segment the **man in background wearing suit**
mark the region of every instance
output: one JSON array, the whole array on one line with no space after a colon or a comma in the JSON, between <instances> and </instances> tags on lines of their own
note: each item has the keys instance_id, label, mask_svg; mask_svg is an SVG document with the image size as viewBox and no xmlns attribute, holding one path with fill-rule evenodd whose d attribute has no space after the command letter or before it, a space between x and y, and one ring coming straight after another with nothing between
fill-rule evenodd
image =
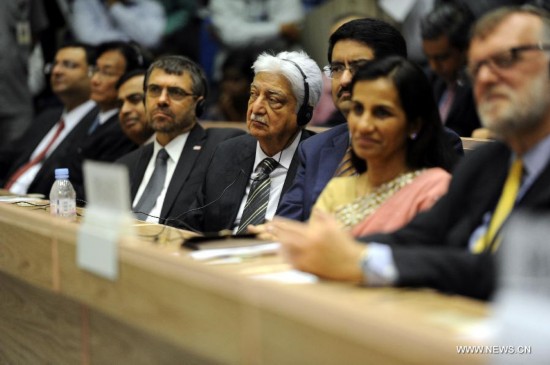
<instances>
[{"instance_id":1,"label":"man in background wearing suit","mask_svg":"<svg viewBox=\"0 0 550 365\"><path fill-rule=\"evenodd\" d=\"M98 114L98 110L95 103L90 98L90 70L94 57L93 50L87 46L79 43L67 43L57 51L53 64L48 66L46 71L50 73L50 81L52 90L62 103L63 107L56 107L46 110L36 117L31 126L21 138L6 151L1 153L0 172L1 186L15 194L38 193L47 196L55 179L54 170L60 167L66 167L67 158L76 153L76 148L85 137L88 129Z\"/></svg>"},{"instance_id":2,"label":"man in background wearing suit","mask_svg":"<svg viewBox=\"0 0 550 365\"><path fill-rule=\"evenodd\" d=\"M141 146L154 140L154 131L146 120L145 106L144 102L145 98L144 89L145 69L136 69L123 75L117 83L119 110L119 119L121 127L126 136L136 144Z\"/></svg>"},{"instance_id":3,"label":"man in background wearing suit","mask_svg":"<svg viewBox=\"0 0 550 365\"><path fill-rule=\"evenodd\" d=\"M120 77L125 73L135 69L144 67L144 59L139 49L135 46L125 42L109 42L97 46L97 58L94 66L91 82L91 99L95 101L99 108L99 114L87 131L87 135L83 142L78 148L76 154L72 156L69 166L71 180L79 198L84 200L83 177L82 165L85 160L112 162L127 153L137 148L137 145L124 134L118 121L118 93L116 89L116 85Z\"/></svg>"},{"instance_id":4,"label":"man in background wearing suit","mask_svg":"<svg viewBox=\"0 0 550 365\"><path fill-rule=\"evenodd\" d=\"M247 112L247 126L250 134L238 137L222 143L216 150L208 168L204 183L191 212L185 220L185 228L206 232L212 232L228 229L238 233L246 232L249 224L259 224L273 217L282 195L290 187L298 165L296 151L299 143L312 134L304 129L320 96L322 87L322 77L320 69L312 59L303 52L282 52L274 56L264 53L257 58L253 66L255 76L250 88L250 95Z\"/></svg>"},{"instance_id":5,"label":"man in background wearing suit","mask_svg":"<svg viewBox=\"0 0 550 365\"><path fill-rule=\"evenodd\" d=\"M351 94L350 85L353 74L362 65L372 59L392 55L407 56L406 45L404 38L394 27L381 20L365 18L350 21L339 28L332 34L329 40L328 61L328 75L331 79L333 101L337 108L345 116L351 106ZM344 123L313 137L299 146L298 151L300 165L293 185L288 192L284 195L276 215L303 221L309 218L313 205L328 182L334 175L350 144L348 125Z\"/></svg>"},{"instance_id":6,"label":"man in background wearing suit","mask_svg":"<svg viewBox=\"0 0 550 365\"><path fill-rule=\"evenodd\" d=\"M430 210L419 215L401 230L388 234L379 234L361 238L367 245L358 242L339 229L331 217L320 215L319 226L309 227L301 223L284 220L278 221L267 227L282 241L288 258L299 269L337 280L361 281L369 285L387 285L425 287L486 299L492 294L495 286L494 251L498 250L507 216L521 210L550 210L550 56L550 16L532 8L500 8L482 17L474 28L468 55L468 70L472 78L477 108L483 124L501 140L484 146L468 155L455 172L448 191Z\"/></svg>"},{"instance_id":7,"label":"man in background wearing suit","mask_svg":"<svg viewBox=\"0 0 550 365\"><path fill-rule=\"evenodd\" d=\"M439 106L441 119L445 126L453 130L461 136L470 137L473 130L480 127L480 123L475 106L471 85L465 74L465 69L470 28L474 20L474 16L465 4L448 3L437 7L422 19L421 25L422 43L423 49L431 69L430 76L435 98Z\"/></svg>"},{"instance_id":8,"label":"man in background wearing suit","mask_svg":"<svg viewBox=\"0 0 550 365\"><path fill-rule=\"evenodd\" d=\"M204 101L207 95L207 82L201 68L188 58L181 56L164 56L153 62L147 71L144 84L146 121L155 133L155 141L123 157L118 161L129 167L131 196L134 211L139 219L170 225L178 224L181 215L188 210L191 203L195 197L207 171L209 161L215 148L224 140L245 133L241 130L216 128L205 130L197 122L197 118L203 111Z\"/></svg>"}]
</instances>

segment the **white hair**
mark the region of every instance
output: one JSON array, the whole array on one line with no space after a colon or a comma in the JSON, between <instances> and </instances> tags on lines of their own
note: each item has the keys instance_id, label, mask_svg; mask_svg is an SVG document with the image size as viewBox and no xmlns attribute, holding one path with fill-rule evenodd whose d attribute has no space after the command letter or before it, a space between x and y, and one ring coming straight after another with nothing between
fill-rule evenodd
<instances>
[{"instance_id":1,"label":"white hair","mask_svg":"<svg viewBox=\"0 0 550 365\"><path fill-rule=\"evenodd\" d=\"M306 80L309 87L309 97L308 104L314 108L317 104L321 95L323 85L322 77L322 73L316 62L312 59L303 51L293 51L291 52L285 51L274 55L264 52L257 58L252 67L255 74L262 72L280 73L289 81L293 93L297 101L297 113L303 103L304 97L304 79L300 70L306 75Z\"/></svg>"}]
</instances>

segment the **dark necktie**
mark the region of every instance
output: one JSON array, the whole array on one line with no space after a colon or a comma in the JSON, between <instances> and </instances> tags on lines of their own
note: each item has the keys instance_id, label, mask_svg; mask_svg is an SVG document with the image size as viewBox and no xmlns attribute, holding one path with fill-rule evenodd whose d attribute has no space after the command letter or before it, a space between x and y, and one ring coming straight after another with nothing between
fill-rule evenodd
<instances>
[{"instance_id":1,"label":"dark necktie","mask_svg":"<svg viewBox=\"0 0 550 365\"><path fill-rule=\"evenodd\" d=\"M100 120L99 115L97 115L93 122L90 126L87 134L90 135L97 129L100 124Z\"/></svg>"},{"instance_id":2,"label":"dark necktie","mask_svg":"<svg viewBox=\"0 0 550 365\"><path fill-rule=\"evenodd\" d=\"M168 154L164 148L161 148L158 153L155 162L155 167L152 175L138 203L134 208L135 213L137 218L144 221L147 219L148 215L153 208L164 186L165 178L166 180Z\"/></svg>"},{"instance_id":3,"label":"dark necktie","mask_svg":"<svg viewBox=\"0 0 550 365\"><path fill-rule=\"evenodd\" d=\"M247 226L251 224L255 225L264 223L269 199L271 180L269 176L272 171L277 167L278 163L277 161L271 158L266 158L259 164L257 169L258 173L251 187L242 215L237 233L243 233L247 231Z\"/></svg>"},{"instance_id":4,"label":"dark necktie","mask_svg":"<svg viewBox=\"0 0 550 365\"><path fill-rule=\"evenodd\" d=\"M45 159L48 152L63 130L65 126L63 118L58 123L57 122L58 126L54 134L44 149L39 152L35 157L25 164L20 167L10 178L4 188L9 190L16 181L29 169L38 163Z\"/></svg>"},{"instance_id":5,"label":"dark necktie","mask_svg":"<svg viewBox=\"0 0 550 365\"><path fill-rule=\"evenodd\" d=\"M351 144L347 149L345 154L343 158L339 164L334 174L335 177L340 177L357 175L357 171L352 162L352 149Z\"/></svg>"}]
</instances>

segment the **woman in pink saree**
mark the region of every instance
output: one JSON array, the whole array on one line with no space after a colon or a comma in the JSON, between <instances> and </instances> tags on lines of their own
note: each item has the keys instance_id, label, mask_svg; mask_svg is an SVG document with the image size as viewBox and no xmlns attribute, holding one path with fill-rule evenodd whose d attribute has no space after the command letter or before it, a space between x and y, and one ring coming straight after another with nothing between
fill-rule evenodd
<instances>
[{"instance_id":1,"label":"woman in pink saree","mask_svg":"<svg viewBox=\"0 0 550 365\"><path fill-rule=\"evenodd\" d=\"M362 236L369 233L392 231L404 225L420 212L431 207L447 190L450 179L449 173L456 159L456 154L446 139L429 83L421 69L406 59L399 57L391 57L371 62L355 74L351 84L353 105L347 117L350 132L351 148L351 164L358 173L351 176L341 176L333 178L319 197L314 209L332 213L342 225L355 236ZM315 219L315 213L310 219Z\"/></svg>"}]
</instances>

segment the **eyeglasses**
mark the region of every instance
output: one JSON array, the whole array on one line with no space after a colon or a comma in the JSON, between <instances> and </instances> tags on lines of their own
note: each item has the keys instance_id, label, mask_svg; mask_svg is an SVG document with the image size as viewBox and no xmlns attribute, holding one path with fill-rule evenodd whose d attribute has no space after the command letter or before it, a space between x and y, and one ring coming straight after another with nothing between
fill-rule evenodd
<instances>
[{"instance_id":1,"label":"eyeglasses","mask_svg":"<svg viewBox=\"0 0 550 365\"><path fill-rule=\"evenodd\" d=\"M346 69L353 75L361 68L367 65L371 61L367 60L358 60L356 61L348 62L348 67L343 63L336 62L331 64L324 67L323 70L326 76L330 78L340 78L343 74Z\"/></svg>"},{"instance_id":2,"label":"eyeglasses","mask_svg":"<svg viewBox=\"0 0 550 365\"><path fill-rule=\"evenodd\" d=\"M51 63L47 63L44 67L44 73L49 74L53 71L54 66L59 66L63 68L68 70L72 70L76 69L81 66L79 63L73 61L67 60L63 60L63 61Z\"/></svg>"},{"instance_id":3,"label":"eyeglasses","mask_svg":"<svg viewBox=\"0 0 550 365\"><path fill-rule=\"evenodd\" d=\"M177 101L183 100L185 97L192 96L197 96L193 93L190 93L178 87L166 87L167 93L170 99ZM146 91L148 96L153 97L160 97L164 88L158 85L151 84L147 86Z\"/></svg>"},{"instance_id":4,"label":"eyeglasses","mask_svg":"<svg viewBox=\"0 0 550 365\"><path fill-rule=\"evenodd\" d=\"M482 66L486 64L489 67L496 72L512 68L514 66L521 60L521 54L524 52L533 50L550 51L550 44L537 43L537 44L526 45L514 47L507 50L496 53L483 60L468 65L467 70L469 77L473 80L477 77Z\"/></svg>"},{"instance_id":5,"label":"eyeglasses","mask_svg":"<svg viewBox=\"0 0 550 365\"><path fill-rule=\"evenodd\" d=\"M103 69L96 66L92 66L90 69L90 73L92 76L96 74L104 78L117 78L121 76L122 75L118 72L108 69Z\"/></svg>"}]
</instances>

